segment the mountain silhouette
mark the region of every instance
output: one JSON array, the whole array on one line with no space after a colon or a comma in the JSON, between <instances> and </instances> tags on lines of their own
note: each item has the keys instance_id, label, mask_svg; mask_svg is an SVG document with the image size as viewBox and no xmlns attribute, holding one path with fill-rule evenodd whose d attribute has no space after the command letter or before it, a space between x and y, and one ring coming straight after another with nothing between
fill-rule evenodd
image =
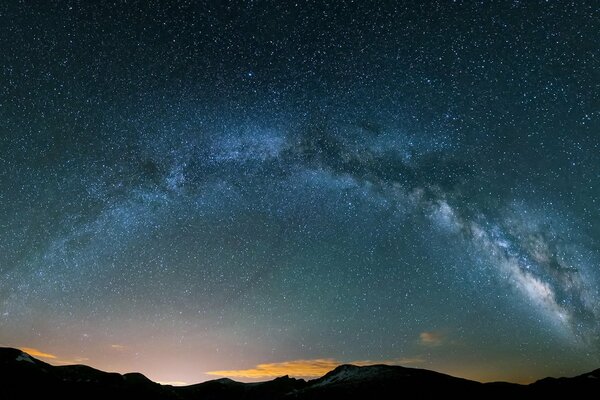
<instances>
[{"instance_id":1,"label":"mountain silhouette","mask_svg":"<svg viewBox=\"0 0 600 400\"><path fill-rule=\"evenodd\" d=\"M587 390L600 390L600 369L573 378L545 378L528 385L522 385L504 382L482 383L423 369L384 365L359 366L341 365L320 378L306 381L285 376L270 381L254 383L243 383L224 378L182 387L158 384L139 373L122 374L105 372L83 365L54 366L39 360L20 350L11 348L0 348L0 400L39 398L81 399L140 399L191 400L257 400L294 399L299 400L342 399L346 400L361 399L396 399L410 397L438 397L458 396L464 398L479 398L484 396L522 398L543 395L570 395Z\"/></svg>"}]
</instances>

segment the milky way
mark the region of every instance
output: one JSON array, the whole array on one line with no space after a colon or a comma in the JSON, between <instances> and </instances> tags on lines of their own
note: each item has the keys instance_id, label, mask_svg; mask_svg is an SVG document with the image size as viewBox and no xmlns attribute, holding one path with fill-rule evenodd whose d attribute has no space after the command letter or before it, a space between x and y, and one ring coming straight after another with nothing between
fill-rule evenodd
<instances>
[{"instance_id":1,"label":"milky way","mask_svg":"<svg viewBox=\"0 0 600 400\"><path fill-rule=\"evenodd\" d=\"M158 380L195 382L218 374L261 379L291 368L320 372L339 361L404 363L479 379L529 380L548 374L571 374L597 367L600 329L599 175L600 170L598 49L600 18L594 2L434 2L412 6L374 2L293 3L264 1L225 4L168 2L108 5L72 2L0 6L1 95L0 99L0 345L34 348L55 363L79 362L119 371L139 370Z\"/></svg>"}]
</instances>

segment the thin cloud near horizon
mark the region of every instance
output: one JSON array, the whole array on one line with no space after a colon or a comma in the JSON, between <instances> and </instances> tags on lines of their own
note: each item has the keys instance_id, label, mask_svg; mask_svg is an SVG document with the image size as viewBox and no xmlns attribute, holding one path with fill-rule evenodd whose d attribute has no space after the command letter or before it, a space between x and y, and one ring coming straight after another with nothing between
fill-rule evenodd
<instances>
[{"instance_id":1,"label":"thin cloud near horizon","mask_svg":"<svg viewBox=\"0 0 600 400\"><path fill-rule=\"evenodd\" d=\"M49 363L53 365L71 365L80 364L89 361L90 359L86 357L66 358L61 357L61 356L44 351L37 348L29 347L19 347L17 348L30 356L37 358L44 359Z\"/></svg>"},{"instance_id":2,"label":"thin cloud near horizon","mask_svg":"<svg viewBox=\"0 0 600 400\"><path fill-rule=\"evenodd\" d=\"M222 370L205 372L209 375L234 378L249 378L253 379L262 378L271 378L288 375L291 376L312 378L322 376L339 366L345 364L350 364L358 366L363 366L381 364L396 365L419 364L424 362L425 360L419 357L413 357L411 358L402 358L390 360L360 360L348 362L344 362L331 358L299 360L295 360L273 363L267 363L259 364L252 368L236 370Z\"/></svg>"},{"instance_id":3,"label":"thin cloud near horizon","mask_svg":"<svg viewBox=\"0 0 600 400\"><path fill-rule=\"evenodd\" d=\"M444 342L445 338L444 334L440 332L430 331L425 331L420 333L419 338L420 344L426 346L431 346L431 347L440 345Z\"/></svg>"},{"instance_id":4,"label":"thin cloud near horizon","mask_svg":"<svg viewBox=\"0 0 600 400\"><path fill-rule=\"evenodd\" d=\"M20 350L26 353L31 356L41 358L52 359L54 360L59 358L59 357L53 354L49 353L47 353L38 349L29 347L19 347L19 351Z\"/></svg>"}]
</instances>

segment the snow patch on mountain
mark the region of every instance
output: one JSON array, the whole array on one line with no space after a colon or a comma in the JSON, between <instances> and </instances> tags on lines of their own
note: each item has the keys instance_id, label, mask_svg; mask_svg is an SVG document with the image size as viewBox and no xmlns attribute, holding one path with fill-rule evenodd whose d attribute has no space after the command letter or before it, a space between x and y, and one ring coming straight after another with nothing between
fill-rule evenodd
<instances>
[{"instance_id":1,"label":"snow patch on mountain","mask_svg":"<svg viewBox=\"0 0 600 400\"><path fill-rule=\"evenodd\" d=\"M21 353L16 357L16 361L23 361L35 364L35 363L31 357L27 354L25 353Z\"/></svg>"},{"instance_id":2,"label":"snow patch on mountain","mask_svg":"<svg viewBox=\"0 0 600 400\"><path fill-rule=\"evenodd\" d=\"M385 366L380 366L374 365L367 368L351 365L343 365L338 367L317 381L311 386L316 387L343 382L374 379L380 377L390 369Z\"/></svg>"}]
</instances>

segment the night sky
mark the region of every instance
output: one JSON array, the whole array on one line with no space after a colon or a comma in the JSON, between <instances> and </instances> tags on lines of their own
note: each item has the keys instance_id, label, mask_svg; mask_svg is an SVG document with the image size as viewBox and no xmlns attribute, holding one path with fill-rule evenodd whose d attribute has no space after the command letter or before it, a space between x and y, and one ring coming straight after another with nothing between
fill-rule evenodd
<instances>
[{"instance_id":1,"label":"night sky","mask_svg":"<svg viewBox=\"0 0 600 400\"><path fill-rule=\"evenodd\" d=\"M157 381L193 383L225 376L246 381L284 375L315 377L343 362L365 364L379 362L431 369L473 379L527 382L546 375L573 375L600 367L600 8L597 1L180 1L7 1L0 2L0 345L23 348L53 364L82 363L106 370L142 372Z\"/></svg>"}]
</instances>

